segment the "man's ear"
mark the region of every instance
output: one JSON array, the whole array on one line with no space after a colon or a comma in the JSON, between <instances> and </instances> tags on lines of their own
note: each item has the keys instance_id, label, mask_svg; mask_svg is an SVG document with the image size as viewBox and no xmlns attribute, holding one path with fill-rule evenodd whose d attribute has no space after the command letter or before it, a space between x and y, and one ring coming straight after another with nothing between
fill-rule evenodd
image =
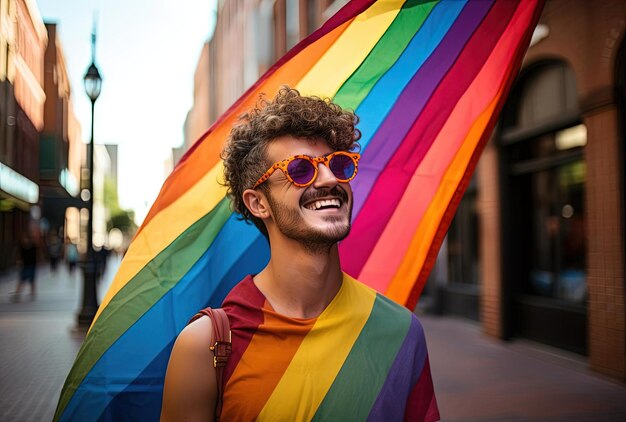
<instances>
[{"instance_id":1,"label":"man's ear","mask_svg":"<svg viewBox=\"0 0 626 422\"><path fill-rule=\"evenodd\" d=\"M266 219L271 217L270 211L265 196L262 192L252 189L248 189L243 192L242 196L244 204L248 209L252 215L260 219Z\"/></svg>"}]
</instances>

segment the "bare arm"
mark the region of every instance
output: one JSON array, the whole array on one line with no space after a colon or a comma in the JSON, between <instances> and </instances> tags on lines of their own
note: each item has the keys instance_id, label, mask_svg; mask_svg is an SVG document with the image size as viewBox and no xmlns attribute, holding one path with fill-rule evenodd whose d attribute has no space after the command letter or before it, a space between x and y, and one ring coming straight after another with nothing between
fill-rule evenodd
<instances>
[{"instance_id":1,"label":"bare arm","mask_svg":"<svg viewBox=\"0 0 626 422\"><path fill-rule=\"evenodd\" d=\"M212 336L212 324L210 318L203 316L186 327L176 340L169 362L165 379L161 417L161 421L214 421L214 416L217 392L215 368L213 366L213 355L209 348Z\"/></svg>"}]
</instances>

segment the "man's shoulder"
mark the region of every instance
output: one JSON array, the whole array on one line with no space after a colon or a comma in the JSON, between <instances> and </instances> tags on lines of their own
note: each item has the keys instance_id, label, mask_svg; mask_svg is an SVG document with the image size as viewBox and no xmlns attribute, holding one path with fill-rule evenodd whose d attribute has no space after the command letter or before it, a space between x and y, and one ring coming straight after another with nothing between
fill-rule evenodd
<instances>
[{"instance_id":1,"label":"man's shoulder","mask_svg":"<svg viewBox=\"0 0 626 422\"><path fill-rule=\"evenodd\" d=\"M211 318L207 316L201 316L189 324L182 330L177 339L177 341L180 345L180 347L188 351L192 350L196 351L203 350L208 350L207 345L211 345L212 332L213 330Z\"/></svg>"}]
</instances>

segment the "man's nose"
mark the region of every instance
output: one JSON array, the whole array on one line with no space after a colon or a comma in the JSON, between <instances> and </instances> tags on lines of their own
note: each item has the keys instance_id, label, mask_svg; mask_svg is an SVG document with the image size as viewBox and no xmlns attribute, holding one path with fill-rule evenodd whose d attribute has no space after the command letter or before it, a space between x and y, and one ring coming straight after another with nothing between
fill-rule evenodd
<instances>
[{"instance_id":1,"label":"man's nose","mask_svg":"<svg viewBox=\"0 0 626 422\"><path fill-rule=\"evenodd\" d=\"M339 183L336 177L330 169L329 167L322 163L318 163L318 172L316 180L314 182L314 186L317 188L326 187L330 188L335 186Z\"/></svg>"}]
</instances>

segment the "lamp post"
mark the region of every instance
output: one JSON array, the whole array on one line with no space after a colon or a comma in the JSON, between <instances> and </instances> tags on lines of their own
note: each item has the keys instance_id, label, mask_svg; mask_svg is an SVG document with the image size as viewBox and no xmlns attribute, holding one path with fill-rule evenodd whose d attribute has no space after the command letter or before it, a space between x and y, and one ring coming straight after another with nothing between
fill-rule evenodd
<instances>
[{"instance_id":1,"label":"lamp post","mask_svg":"<svg viewBox=\"0 0 626 422\"><path fill-rule=\"evenodd\" d=\"M83 291L82 306L77 318L79 327L86 327L90 326L96 314L98 307L96 292L95 259L93 245L93 182L94 160L94 117L95 103L100 94L102 79L98 70L94 62L95 38L95 34L92 34L92 62L87 71L84 77L84 84L86 93L91 101L91 132L89 154L89 179L88 186L89 194L88 205L87 240L87 258L84 267Z\"/></svg>"}]
</instances>

